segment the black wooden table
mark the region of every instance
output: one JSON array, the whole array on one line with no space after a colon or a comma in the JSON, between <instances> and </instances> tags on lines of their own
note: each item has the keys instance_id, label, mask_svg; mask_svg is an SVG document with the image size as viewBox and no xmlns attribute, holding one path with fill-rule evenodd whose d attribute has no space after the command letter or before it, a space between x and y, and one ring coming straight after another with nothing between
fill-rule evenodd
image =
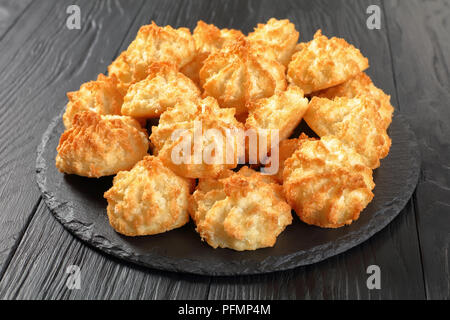
<instances>
[{"instance_id":1,"label":"black wooden table","mask_svg":"<svg viewBox=\"0 0 450 320\"><path fill-rule=\"evenodd\" d=\"M0 298L53 299L58 298L81 299L399 299L450 299L449 245L450 236L450 0L424 1L420 0L308 1L235 0L231 1L190 0L186 1L151 0L118 1L0 0ZM407 206L391 224L365 243L345 253L317 264L288 271L256 276L228 277L204 277L149 270L125 263L90 248L67 232L53 217L43 202L35 181L36 148L50 121L66 103L66 92L78 89L82 83L95 78L134 38L139 27L153 20L159 25L186 26L193 29L199 19L224 27L241 29L247 33L257 22L263 22L272 17L289 19L296 24L302 40L310 40L315 30L321 28L326 35L341 36L361 49L372 64L368 72L376 84L391 95L397 113L405 115L416 134L421 148L422 168L418 186ZM75 3L81 10L81 29L69 30L66 25L67 7ZM70 264L81 267L81 289L68 290L66 269ZM379 265L381 272L381 289L368 290L367 267L371 265ZM366 24L369 5L378 5L381 15L381 29L369 30Z\"/></svg>"}]
</instances>

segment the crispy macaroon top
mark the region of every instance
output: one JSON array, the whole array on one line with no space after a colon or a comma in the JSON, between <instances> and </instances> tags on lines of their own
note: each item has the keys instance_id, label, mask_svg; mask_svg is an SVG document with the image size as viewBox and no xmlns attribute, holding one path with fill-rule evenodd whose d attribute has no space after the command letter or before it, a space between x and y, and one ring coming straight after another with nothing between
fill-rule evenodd
<instances>
[{"instance_id":1,"label":"crispy macaroon top","mask_svg":"<svg viewBox=\"0 0 450 320\"><path fill-rule=\"evenodd\" d=\"M196 103L187 101L181 102L174 107L169 109L162 114L158 125L152 128L151 140L154 154L158 154L166 165L179 175L190 178L196 178L215 177L225 169L235 168L245 149L241 145L241 135L244 126L234 118L235 110L231 108L220 108L216 100L212 97L208 97Z\"/></svg>"},{"instance_id":2,"label":"crispy macaroon top","mask_svg":"<svg viewBox=\"0 0 450 320\"><path fill-rule=\"evenodd\" d=\"M146 132L135 119L126 116L108 115L103 116L91 111L85 111L74 116L72 127L68 129L62 134L57 148L56 167L62 172L89 177L97 177L113 175L122 170L129 170L140 160L147 154L149 144Z\"/></svg>"},{"instance_id":3,"label":"crispy macaroon top","mask_svg":"<svg viewBox=\"0 0 450 320\"><path fill-rule=\"evenodd\" d=\"M391 140L388 135L376 107L372 101L362 98L355 98L337 97L332 100L325 98L312 97L308 110L304 116L305 121L312 130L321 137L327 135L334 135L348 145L353 148L365 158L366 165L373 169L379 167L381 159L388 155L391 144Z\"/></svg>"},{"instance_id":4,"label":"crispy macaroon top","mask_svg":"<svg viewBox=\"0 0 450 320\"><path fill-rule=\"evenodd\" d=\"M197 226L196 230L205 241L214 248L220 247L229 248L240 251L245 250L253 250L264 247L270 247L274 245L277 237L292 221L291 208L285 201L281 187L270 176L265 176L244 166L238 173L229 171L225 172L217 179L200 179L197 190L191 197L189 207L190 214Z\"/></svg>"},{"instance_id":5,"label":"crispy macaroon top","mask_svg":"<svg viewBox=\"0 0 450 320\"><path fill-rule=\"evenodd\" d=\"M283 181L283 189L289 204L293 207L300 219L306 223L327 228L336 228L350 223L359 218L359 214L373 198L372 190L375 185L372 178L372 170L364 164L364 159L353 149L347 146L334 136L326 136L318 140L301 137L295 152L284 162Z\"/></svg>"},{"instance_id":6,"label":"crispy macaroon top","mask_svg":"<svg viewBox=\"0 0 450 320\"><path fill-rule=\"evenodd\" d=\"M296 29L294 24L287 19L278 20L274 18L270 18L265 24L258 24L256 28L248 36L248 40L255 46L261 49L265 53L270 55L280 63L287 67L295 50L299 37L299 33Z\"/></svg>"},{"instance_id":7,"label":"crispy macaroon top","mask_svg":"<svg viewBox=\"0 0 450 320\"><path fill-rule=\"evenodd\" d=\"M192 181L179 177L164 165L158 157L146 156L129 171L121 171L114 178L113 185L104 195L108 202L107 212L111 225L118 232L130 236L150 235L165 232L181 226L188 222L189 216L187 211L188 199L192 185Z\"/></svg>"},{"instance_id":8,"label":"crispy macaroon top","mask_svg":"<svg viewBox=\"0 0 450 320\"><path fill-rule=\"evenodd\" d=\"M360 50L351 45L343 39L334 37L329 39L318 30L310 42L301 44L298 48L299 51L294 54L288 67L287 77L289 82L299 86L307 94L340 84L355 76L369 67L368 59L361 54Z\"/></svg>"},{"instance_id":9,"label":"crispy macaroon top","mask_svg":"<svg viewBox=\"0 0 450 320\"><path fill-rule=\"evenodd\" d=\"M191 62L182 67L180 71L193 80L196 84L200 86L200 81L199 74L200 70L203 66L205 60L210 54L219 50L223 47L232 43L241 38L245 38L241 31L232 29L220 29L212 24L208 24L200 20L194 30L193 34L194 42L195 40L196 53Z\"/></svg>"},{"instance_id":10,"label":"crispy macaroon top","mask_svg":"<svg viewBox=\"0 0 450 320\"><path fill-rule=\"evenodd\" d=\"M317 96L332 99L336 97L345 97L352 98L361 97L373 101L375 104L382 120L385 128L388 128L392 120L394 109L390 102L390 96L386 94L380 89L375 86L369 76L366 73L362 72L356 76L337 86L321 91L316 94Z\"/></svg>"},{"instance_id":11,"label":"crispy macaroon top","mask_svg":"<svg viewBox=\"0 0 450 320\"><path fill-rule=\"evenodd\" d=\"M119 88L124 96L130 85L144 79L148 75L149 67L153 62L162 62L166 61L174 63L179 69L191 61L195 55L195 42L188 28L181 28L175 29L170 26L160 27L153 22L149 25L142 26L138 32L136 37L125 51L121 53L117 59L108 67L108 71L109 75L115 75L119 81Z\"/></svg>"},{"instance_id":12,"label":"crispy macaroon top","mask_svg":"<svg viewBox=\"0 0 450 320\"><path fill-rule=\"evenodd\" d=\"M281 91L268 98L263 98L247 104L249 114L246 120L246 127L254 129L275 129L279 130L279 136L280 140L287 139L300 122L308 107L309 100L303 96L303 92L301 89L295 86L289 86L286 91Z\"/></svg>"},{"instance_id":13,"label":"crispy macaroon top","mask_svg":"<svg viewBox=\"0 0 450 320\"><path fill-rule=\"evenodd\" d=\"M241 114L246 112L246 104L250 101L272 96L276 92L285 90L286 86L285 73L285 67L273 59L267 59L265 55L256 48L252 47L250 43L245 39L239 39L239 40L227 46L216 52L209 55L200 71L200 81L204 90L203 94L215 97L219 102L222 107L232 107L236 108L236 113Z\"/></svg>"},{"instance_id":14,"label":"crispy macaroon top","mask_svg":"<svg viewBox=\"0 0 450 320\"><path fill-rule=\"evenodd\" d=\"M150 118L155 118L160 116L167 108L174 107L178 101L196 101L200 100L200 91L191 79L179 72L175 64L168 62L155 62L150 65L147 77L143 80L131 85L124 98L124 102L121 109L122 114L135 117Z\"/></svg>"},{"instance_id":15,"label":"crispy macaroon top","mask_svg":"<svg viewBox=\"0 0 450 320\"><path fill-rule=\"evenodd\" d=\"M68 92L67 95L69 101L66 107L66 110L63 116L63 121L66 128L70 128L72 124L75 115L84 111L92 111L104 115L120 115L120 109L124 99L117 88L117 79L114 77L107 77L103 74L99 74L96 80L82 84L78 91Z\"/></svg>"}]
</instances>

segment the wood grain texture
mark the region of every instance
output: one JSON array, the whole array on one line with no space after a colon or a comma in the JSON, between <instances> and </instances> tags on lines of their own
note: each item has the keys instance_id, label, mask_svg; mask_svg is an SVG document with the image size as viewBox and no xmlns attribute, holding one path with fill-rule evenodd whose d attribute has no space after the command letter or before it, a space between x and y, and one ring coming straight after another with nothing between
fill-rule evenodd
<instances>
[{"instance_id":1,"label":"wood grain texture","mask_svg":"<svg viewBox=\"0 0 450 320\"><path fill-rule=\"evenodd\" d=\"M417 135L421 147L422 157L422 173L414 198L422 257L427 298L432 299L450 299L449 247L450 243L450 147L449 143L450 131L450 110L449 106L450 96L450 26L450 3L446 1L415 1L385 1L387 21L393 57L393 69L395 73L399 103Z\"/></svg>"},{"instance_id":2,"label":"wood grain texture","mask_svg":"<svg viewBox=\"0 0 450 320\"><path fill-rule=\"evenodd\" d=\"M118 46L118 39L109 35L114 34L121 40L139 7L124 8L119 1L79 1L82 17L82 30L67 30L66 25L66 9L71 1L34 1L16 23L18 27L7 33L0 43L0 111L0 197L3 201L0 213L0 277L3 272L35 209L40 196L35 179L36 148L49 122L66 103L65 92L78 89L80 84L95 77L99 73L104 71Z\"/></svg>"},{"instance_id":3,"label":"wood grain texture","mask_svg":"<svg viewBox=\"0 0 450 320\"><path fill-rule=\"evenodd\" d=\"M18 19L25 11L30 4L31 4L32 0L2 0L0 3L0 39L12 28L15 26L15 23Z\"/></svg>"},{"instance_id":4,"label":"wood grain texture","mask_svg":"<svg viewBox=\"0 0 450 320\"><path fill-rule=\"evenodd\" d=\"M0 283L0 299L175 299L179 297L186 299L206 299L209 282L209 278L198 277L153 271L127 264L111 257L106 256L87 246L67 232L53 217L42 201L5 275ZM77 290L69 290L65 284L69 276L65 271L69 265L78 265L81 270L81 288Z\"/></svg>"}]
</instances>

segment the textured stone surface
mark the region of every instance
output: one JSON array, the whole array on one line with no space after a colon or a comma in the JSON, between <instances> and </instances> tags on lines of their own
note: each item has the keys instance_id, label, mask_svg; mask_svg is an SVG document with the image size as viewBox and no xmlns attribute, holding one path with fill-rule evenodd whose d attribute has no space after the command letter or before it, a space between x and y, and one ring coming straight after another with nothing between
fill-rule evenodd
<instances>
[{"instance_id":1,"label":"textured stone surface","mask_svg":"<svg viewBox=\"0 0 450 320\"><path fill-rule=\"evenodd\" d=\"M304 224L295 216L294 222L279 238L275 247L257 250L252 252L237 252L227 249L213 249L200 241L192 223L182 228L154 236L132 238L119 235L110 227L106 214L106 201L102 195L111 185L112 178L90 179L62 174L57 171L54 164L57 143L63 128L60 117L54 119L45 134L38 150L37 165L37 180L45 202L55 216L69 231L96 248L120 258L142 265L163 270L201 274L218 275L255 274L288 269L317 262L345 251L361 243L383 228L399 213L413 193L417 182L420 166L420 158L416 140L413 133L401 115L396 115L389 130L393 141L391 151L388 157L382 161L382 166L374 172L375 188L375 198L362 213L360 219L350 226L334 230L322 229Z\"/></svg>"}]
</instances>

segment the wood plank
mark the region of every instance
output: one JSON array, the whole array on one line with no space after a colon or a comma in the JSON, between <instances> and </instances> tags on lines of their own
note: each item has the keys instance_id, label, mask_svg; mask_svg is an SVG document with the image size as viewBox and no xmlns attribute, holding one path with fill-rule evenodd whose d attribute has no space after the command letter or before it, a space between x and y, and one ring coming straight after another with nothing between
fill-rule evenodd
<instances>
[{"instance_id":1,"label":"wood plank","mask_svg":"<svg viewBox=\"0 0 450 320\"><path fill-rule=\"evenodd\" d=\"M43 202L41 202L35 215L5 275L0 283L0 299L175 299L179 297L186 299L202 299L206 298L209 281L209 277L197 277L180 274L152 271L132 265L123 262L92 249L68 233L52 216ZM76 265L80 267L81 285L79 290L75 289L71 290L65 285L69 276L66 272L69 265Z\"/></svg>"},{"instance_id":2,"label":"wood plank","mask_svg":"<svg viewBox=\"0 0 450 320\"><path fill-rule=\"evenodd\" d=\"M17 20L24 12L33 0L3 0L0 4L0 40L14 25Z\"/></svg>"},{"instance_id":3,"label":"wood plank","mask_svg":"<svg viewBox=\"0 0 450 320\"><path fill-rule=\"evenodd\" d=\"M285 299L347 299L352 298L375 299L410 298L425 298L413 204L410 202L397 219L387 228L362 245L343 254L318 264L285 272L253 277L239 277L234 279L212 278L209 299L258 299L262 298ZM253 11L249 10L243 16L252 16L252 23L261 22L273 16L282 18L286 17L295 23L303 41L309 41L317 29L321 28L324 34L340 36L357 46L369 59L372 66L368 71L376 85L392 95L394 104L396 100L388 41L385 27L380 30L367 30L366 25L366 8L371 4L382 5L377 1L314 1L291 1L274 4L270 1L259 1L257 6L254 2ZM380 266L382 277L382 290L368 291L366 284L367 277L366 270L371 263Z\"/></svg>"},{"instance_id":4,"label":"wood plank","mask_svg":"<svg viewBox=\"0 0 450 320\"><path fill-rule=\"evenodd\" d=\"M385 1L387 20L392 51L399 103L415 132L420 144L422 155L422 174L416 191L415 204L421 249L427 298L432 299L450 299L449 247L450 243L450 155L449 148L450 126L450 111L449 107L450 95L450 31L448 23L450 16L450 3L444 0L430 1L426 2L416 0L412 1Z\"/></svg>"},{"instance_id":5,"label":"wood plank","mask_svg":"<svg viewBox=\"0 0 450 320\"><path fill-rule=\"evenodd\" d=\"M40 196L35 180L36 148L49 122L64 106L66 102L65 92L79 88L80 84L94 78L106 68L139 7L124 8L121 2L79 1L82 17L82 30L69 30L65 27L67 7L72 1L35 1L16 23L15 29L7 33L0 43L0 68L2 76L0 80L0 155L0 198L5 199L0 210L0 276L5 269L35 209Z\"/></svg>"}]
</instances>

